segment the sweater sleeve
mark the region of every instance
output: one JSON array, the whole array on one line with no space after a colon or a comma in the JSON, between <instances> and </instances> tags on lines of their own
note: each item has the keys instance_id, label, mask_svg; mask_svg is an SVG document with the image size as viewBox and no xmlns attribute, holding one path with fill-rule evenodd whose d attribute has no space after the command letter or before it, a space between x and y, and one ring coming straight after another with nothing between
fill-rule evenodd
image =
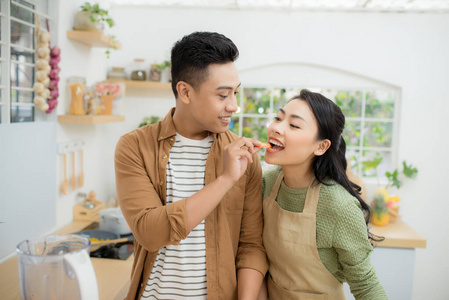
<instances>
[{"instance_id":1,"label":"sweater sleeve","mask_svg":"<svg viewBox=\"0 0 449 300\"><path fill-rule=\"evenodd\" d=\"M358 300L371 300L369 299L383 300L388 298L383 288L378 279L375 269L370 260L370 255L373 250L367 236L367 231L363 213L355 201L352 199L344 205L338 214L338 218L334 228L333 247L337 251L339 262L342 268L343 273L354 297Z\"/></svg>"}]
</instances>

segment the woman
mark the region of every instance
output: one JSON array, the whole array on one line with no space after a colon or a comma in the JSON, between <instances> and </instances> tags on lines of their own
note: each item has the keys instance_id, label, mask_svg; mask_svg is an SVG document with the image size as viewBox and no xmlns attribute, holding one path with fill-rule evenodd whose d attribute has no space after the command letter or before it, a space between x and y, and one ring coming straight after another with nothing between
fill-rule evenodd
<instances>
[{"instance_id":1,"label":"woman","mask_svg":"<svg viewBox=\"0 0 449 300\"><path fill-rule=\"evenodd\" d=\"M369 208L359 195L360 187L349 181L346 174L345 143L342 136L345 119L339 107L321 94L303 90L278 111L278 115L268 129L268 140L271 145L264 156L267 163L280 166L266 171L263 176L264 242L270 266L267 276L267 286L270 300L309 299L345 299L342 281L348 282L355 299L388 299L378 279L369 257L372 250L367 229L367 221L369 217Z\"/></svg>"}]
</instances>

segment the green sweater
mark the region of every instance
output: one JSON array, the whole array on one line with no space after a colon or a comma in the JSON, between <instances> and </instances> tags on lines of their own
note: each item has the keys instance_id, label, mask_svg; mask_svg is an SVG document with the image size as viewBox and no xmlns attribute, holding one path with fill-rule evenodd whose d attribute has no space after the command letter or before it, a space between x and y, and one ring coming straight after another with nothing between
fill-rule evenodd
<instances>
[{"instance_id":1,"label":"green sweater","mask_svg":"<svg viewBox=\"0 0 449 300\"><path fill-rule=\"evenodd\" d=\"M378 279L374 268L370 261L370 254L373 249L368 239L365 221L358 200L347 192L342 186L330 180L331 186L321 185L320 193L316 216L316 231L318 253L323 264L335 278L341 282L345 281L349 284L352 293L357 300L379 300L388 299L386 294ZM276 201L285 210L299 213L303 211L307 189L295 189L287 187L283 181L280 187ZM263 199L267 198L280 172L280 168L272 168L264 171L262 187Z\"/></svg>"}]
</instances>

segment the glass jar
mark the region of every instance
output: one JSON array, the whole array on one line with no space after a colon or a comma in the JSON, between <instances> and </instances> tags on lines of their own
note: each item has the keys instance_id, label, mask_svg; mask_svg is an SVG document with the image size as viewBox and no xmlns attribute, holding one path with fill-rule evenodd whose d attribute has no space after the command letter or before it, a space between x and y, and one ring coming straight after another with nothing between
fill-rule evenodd
<instances>
[{"instance_id":1,"label":"glass jar","mask_svg":"<svg viewBox=\"0 0 449 300\"><path fill-rule=\"evenodd\" d=\"M161 81L161 71L159 65L155 64L152 64L150 69L150 73L149 78L150 81L159 82Z\"/></svg>"},{"instance_id":2,"label":"glass jar","mask_svg":"<svg viewBox=\"0 0 449 300\"><path fill-rule=\"evenodd\" d=\"M133 70L131 74L131 80L141 81L145 81L146 79L146 74L144 62L144 59L135 59L134 61L134 65Z\"/></svg>"},{"instance_id":3,"label":"glass jar","mask_svg":"<svg viewBox=\"0 0 449 300\"><path fill-rule=\"evenodd\" d=\"M67 84L69 91L70 99L70 103L68 113L76 115L84 115L84 95L86 83L86 79L83 77L71 77L67 79Z\"/></svg>"},{"instance_id":4,"label":"glass jar","mask_svg":"<svg viewBox=\"0 0 449 300\"><path fill-rule=\"evenodd\" d=\"M107 78L110 79L115 79L126 80L126 75L123 67L112 67L112 70L107 73Z\"/></svg>"}]
</instances>

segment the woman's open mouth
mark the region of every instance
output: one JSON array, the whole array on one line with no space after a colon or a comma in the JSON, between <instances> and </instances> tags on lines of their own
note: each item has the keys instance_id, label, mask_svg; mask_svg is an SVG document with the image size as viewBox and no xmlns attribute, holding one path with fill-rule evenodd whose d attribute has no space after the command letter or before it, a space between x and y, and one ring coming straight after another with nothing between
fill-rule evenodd
<instances>
[{"instance_id":1,"label":"woman's open mouth","mask_svg":"<svg viewBox=\"0 0 449 300\"><path fill-rule=\"evenodd\" d=\"M271 147L272 148L269 148L265 151L272 153L280 152L280 151L284 150L284 145L277 140L272 138L271 138L267 141L270 143Z\"/></svg>"}]
</instances>

